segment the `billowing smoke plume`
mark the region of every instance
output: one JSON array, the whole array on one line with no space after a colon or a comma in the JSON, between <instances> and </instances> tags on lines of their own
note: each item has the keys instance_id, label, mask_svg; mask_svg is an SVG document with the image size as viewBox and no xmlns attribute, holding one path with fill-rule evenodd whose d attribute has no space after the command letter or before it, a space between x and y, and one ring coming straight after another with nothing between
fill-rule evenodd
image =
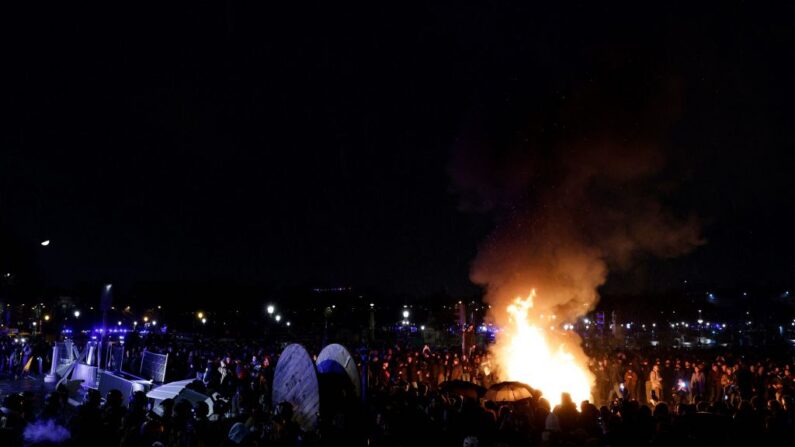
<instances>
[{"instance_id":1,"label":"billowing smoke plume","mask_svg":"<svg viewBox=\"0 0 795 447\"><path fill-rule=\"evenodd\" d=\"M571 88L566 102L557 109L527 111L527 122L518 125L494 123L471 127L480 129L461 138L454 157L451 172L466 208L494 212L497 217L496 229L482 244L471 268L471 280L486 287L488 300L498 323L504 322L504 310L508 302L519 296L526 297L532 288L537 290L534 312L557 315L558 321L572 320L592 309L598 301L598 287L605 283L609 269L629 268L638 255L669 257L683 255L702 243L697 219L665 208L664 198L675 187L663 148L679 110L679 88L675 82L659 81L635 85L605 76L604 82L588 82L586 88ZM514 120L515 109L508 115Z\"/></svg>"}]
</instances>

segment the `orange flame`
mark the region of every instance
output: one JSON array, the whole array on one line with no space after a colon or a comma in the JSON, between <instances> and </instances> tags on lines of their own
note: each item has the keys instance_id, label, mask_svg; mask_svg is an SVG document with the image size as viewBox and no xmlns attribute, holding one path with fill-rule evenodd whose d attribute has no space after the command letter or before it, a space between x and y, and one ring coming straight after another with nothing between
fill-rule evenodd
<instances>
[{"instance_id":1,"label":"orange flame","mask_svg":"<svg viewBox=\"0 0 795 447\"><path fill-rule=\"evenodd\" d=\"M554 325L548 330L531 322L531 313L535 296L535 290L526 298L517 297L507 309L509 316L509 325L503 328L492 350L506 380L522 382L542 391L543 395L553 407L561 402L561 393L568 392L575 403L590 399L594 378L587 366L587 360L579 345L579 339L572 333L560 335L554 332ZM567 345L582 354L579 358L574 355ZM552 315L549 319L554 320L556 316ZM545 319L541 314L540 319Z\"/></svg>"}]
</instances>

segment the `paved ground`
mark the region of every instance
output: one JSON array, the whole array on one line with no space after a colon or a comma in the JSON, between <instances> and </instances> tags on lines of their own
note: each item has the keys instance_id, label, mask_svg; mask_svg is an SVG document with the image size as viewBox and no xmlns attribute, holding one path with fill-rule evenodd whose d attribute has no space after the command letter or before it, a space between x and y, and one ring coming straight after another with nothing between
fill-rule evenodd
<instances>
[{"instance_id":1,"label":"paved ground","mask_svg":"<svg viewBox=\"0 0 795 447\"><path fill-rule=\"evenodd\" d=\"M45 383L41 377L32 376L18 379L14 379L13 377L0 377L0 396L4 396L8 394L29 391L41 396L54 389L54 384L50 383Z\"/></svg>"}]
</instances>

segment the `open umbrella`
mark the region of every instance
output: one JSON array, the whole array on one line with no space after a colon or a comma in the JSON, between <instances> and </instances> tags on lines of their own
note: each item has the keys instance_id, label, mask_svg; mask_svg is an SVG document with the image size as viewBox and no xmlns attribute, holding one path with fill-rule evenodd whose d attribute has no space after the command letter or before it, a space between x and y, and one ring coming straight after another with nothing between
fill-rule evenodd
<instances>
[{"instance_id":1,"label":"open umbrella","mask_svg":"<svg viewBox=\"0 0 795 447\"><path fill-rule=\"evenodd\" d=\"M485 394L485 399L496 402L512 402L533 397L533 396L528 386L519 382L501 382L490 387Z\"/></svg>"},{"instance_id":2,"label":"open umbrella","mask_svg":"<svg viewBox=\"0 0 795 447\"><path fill-rule=\"evenodd\" d=\"M461 380L452 380L442 383L440 387L444 391L459 395L466 398L477 399L485 395L486 389L474 383Z\"/></svg>"},{"instance_id":3,"label":"open umbrella","mask_svg":"<svg viewBox=\"0 0 795 447\"><path fill-rule=\"evenodd\" d=\"M172 399L176 402L183 400L187 400L193 406L199 402L203 402L207 403L210 414L214 413L214 402L211 397L189 388L189 386L197 379L187 379L168 383L149 391L146 395L149 399L153 399L158 403L152 410L161 417L163 409L161 405L162 401L166 399Z\"/></svg>"},{"instance_id":4,"label":"open umbrella","mask_svg":"<svg viewBox=\"0 0 795 447\"><path fill-rule=\"evenodd\" d=\"M187 379L164 384L151 390L147 393L147 397L153 399L160 401L166 399L173 399L184 389L197 379Z\"/></svg>"}]
</instances>

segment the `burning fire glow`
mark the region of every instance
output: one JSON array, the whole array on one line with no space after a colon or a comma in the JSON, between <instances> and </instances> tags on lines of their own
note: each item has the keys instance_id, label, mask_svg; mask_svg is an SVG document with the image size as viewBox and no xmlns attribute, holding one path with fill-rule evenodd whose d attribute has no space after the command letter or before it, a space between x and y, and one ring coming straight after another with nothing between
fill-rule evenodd
<instances>
[{"instance_id":1,"label":"burning fire glow","mask_svg":"<svg viewBox=\"0 0 795 447\"><path fill-rule=\"evenodd\" d=\"M522 382L543 392L543 396L553 407L561 402L561 393L566 392L570 394L574 403L579 406L580 401L591 399L591 386L594 381L593 376L587 366L584 354L578 360L567 347L572 345L574 334L559 334L533 323L532 313L535 290L526 298L517 297L508 307L509 325L503 328L493 350L498 364L503 371L502 375L505 380ZM574 348L580 350L577 339ZM537 318L543 320L543 315Z\"/></svg>"}]
</instances>

